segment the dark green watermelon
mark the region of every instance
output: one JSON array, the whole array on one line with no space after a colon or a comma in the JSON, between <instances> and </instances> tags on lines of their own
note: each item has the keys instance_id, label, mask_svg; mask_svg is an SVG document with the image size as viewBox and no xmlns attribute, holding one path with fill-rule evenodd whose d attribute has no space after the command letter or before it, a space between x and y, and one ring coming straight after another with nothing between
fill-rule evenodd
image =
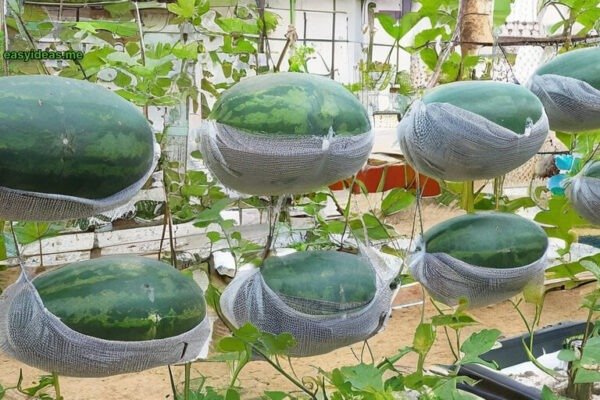
<instances>
[{"instance_id":1,"label":"dark green watermelon","mask_svg":"<svg viewBox=\"0 0 600 400\"><path fill-rule=\"evenodd\" d=\"M550 74L574 78L586 82L596 89L600 90L600 47L587 48L574 50L562 54L556 57L539 68L535 73L537 75L543 75Z\"/></svg>"},{"instance_id":2,"label":"dark green watermelon","mask_svg":"<svg viewBox=\"0 0 600 400\"><path fill-rule=\"evenodd\" d=\"M337 136L357 135L370 131L371 127L366 110L354 95L340 84L330 79L310 74L288 72L262 75L244 79L223 93L213 108L210 117L220 123L234 127L251 133L268 135L327 136L331 127Z\"/></svg>"},{"instance_id":3,"label":"dark green watermelon","mask_svg":"<svg viewBox=\"0 0 600 400\"><path fill-rule=\"evenodd\" d=\"M422 100L425 104L440 103L448 103L481 116L518 134L524 134L529 121L534 124L542 117L543 107L539 99L525 87L508 83L489 81L469 81L467 82L456 82L439 86L426 93Z\"/></svg>"},{"instance_id":4,"label":"dark green watermelon","mask_svg":"<svg viewBox=\"0 0 600 400\"><path fill-rule=\"evenodd\" d=\"M150 125L138 108L111 91L96 84L73 79L50 76L13 76L0 78L0 187L40 193L66 195L89 199L101 199L114 194L134 184L146 175L153 162L153 135Z\"/></svg>"},{"instance_id":5,"label":"dark green watermelon","mask_svg":"<svg viewBox=\"0 0 600 400\"><path fill-rule=\"evenodd\" d=\"M376 278L374 270L365 258L347 253L334 251L308 251L295 253L285 256L267 258L261 269L262 277L269 288L279 295L282 300L291 307L299 311L315 315L333 314L358 308L368 303L374 298L376 290ZM312 306L301 303L305 301L312 302L321 306Z\"/></svg>"},{"instance_id":6,"label":"dark green watermelon","mask_svg":"<svg viewBox=\"0 0 600 400\"><path fill-rule=\"evenodd\" d=\"M589 162L591 163L585 167L583 175L587 177L595 178L600 179L600 160L596 161Z\"/></svg>"},{"instance_id":7,"label":"dark green watermelon","mask_svg":"<svg viewBox=\"0 0 600 400\"><path fill-rule=\"evenodd\" d=\"M128 341L142 341L172 337L187 332L204 320L206 313L205 302L202 291L195 282L167 264L143 257L131 256L110 256L76 263L42 274L33 280L45 307L65 324L77 332L102 339Z\"/></svg>"},{"instance_id":8,"label":"dark green watermelon","mask_svg":"<svg viewBox=\"0 0 600 400\"><path fill-rule=\"evenodd\" d=\"M545 253L548 247L548 239L544 230L535 223L517 215L505 213L490 212L469 214L450 219L439 224L428 230L423 236L426 252L430 254L437 253L444 253L475 266L491 268L514 268L528 265L540 259Z\"/></svg>"}]
</instances>

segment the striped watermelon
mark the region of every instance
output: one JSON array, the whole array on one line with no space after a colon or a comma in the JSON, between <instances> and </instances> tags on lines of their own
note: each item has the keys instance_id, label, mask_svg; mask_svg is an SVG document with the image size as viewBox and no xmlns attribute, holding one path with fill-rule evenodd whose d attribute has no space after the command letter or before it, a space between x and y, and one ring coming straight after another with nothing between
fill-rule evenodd
<instances>
[{"instance_id":1,"label":"striped watermelon","mask_svg":"<svg viewBox=\"0 0 600 400\"><path fill-rule=\"evenodd\" d=\"M256 134L272 135L317 136L328 136L331 127L337 136L351 136L369 132L371 128L368 116L363 106L353 94L340 84L330 79L315 75L291 72L287 73L266 74L245 79L223 93L213 108L210 117L220 123Z\"/></svg>"},{"instance_id":2,"label":"striped watermelon","mask_svg":"<svg viewBox=\"0 0 600 400\"><path fill-rule=\"evenodd\" d=\"M548 238L543 229L533 222L517 215L505 213L490 212L484 213L468 214L450 219L439 224L428 230L423 237L426 252L430 254L437 253L444 253L474 266L489 268L514 268L528 265L540 259L545 253L548 246Z\"/></svg>"},{"instance_id":3,"label":"striped watermelon","mask_svg":"<svg viewBox=\"0 0 600 400\"><path fill-rule=\"evenodd\" d=\"M0 187L38 193L64 195L87 199L103 199L124 190L144 177L153 164L154 138L149 122L136 107L116 94L96 84L73 79L50 76L13 76L0 78Z\"/></svg>"},{"instance_id":4,"label":"striped watermelon","mask_svg":"<svg viewBox=\"0 0 600 400\"><path fill-rule=\"evenodd\" d=\"M71 264L45 273L35 278L33 282L46 308L66 325L77 332L102 339L126 341L141 341L173 337L189 331L203 321L206 315L206 307L202 291L195 282L167 264L143 257L131 256L110 256Z\"/></svg>"},{"instance_id":5,"label":"striped watermelon","mask_svg":"<svg viewBox=\"0 0 600 400\"><path fill-rule=\"evenodd\" d=\"M519 85L488 81L469 81L467 82L457 82L439 86L427 93L422 100L425 104L438 103L448 103L479 115L518 134L524 134L528 120L534 123L542 117L543 107L539 99L527 89Z\"/></svg>"},{"instance_id":6,"label":"striped watermelon","mask_svg":"<svg viewBox=\"0 0 600 400\"><path fill-rule=\"evenodd\" d=\"M573 78L587 83L596 89L600 90L600 47L594 47L569 51L558 56L546 63L536 70L535 75L544 75L551 74Z\"/></svg>"},{"instance_id":7,"label":"striped watermelon","mask_svg":"<svg viewBox=\"0 0 600 400\"><path fill-rule=\"evenodd\" d=\"M314 315L323 315L352 310L365 305L374 298L376 290L376 280L374 271L365 258L347 253L334 251L308 251L294 253L285 256L267 258L261 269L261 274L266 284L289 306L299 311Z\"/></svg>"}]
</instances>

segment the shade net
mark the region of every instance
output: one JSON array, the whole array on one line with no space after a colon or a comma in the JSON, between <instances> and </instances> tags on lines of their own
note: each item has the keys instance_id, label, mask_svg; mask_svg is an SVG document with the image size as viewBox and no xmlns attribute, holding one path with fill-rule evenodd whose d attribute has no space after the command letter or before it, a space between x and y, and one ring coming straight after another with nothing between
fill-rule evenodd
<instances>
[{"instance_id":1,"label":"shade net","mask_svg":"<svg viewBox=\"0 0 600 400\"><path fill-rule=\"evenodd\" d=\"M577 175L567 181L566 190L566 194L573 207L580 215L590 222L596 225L600 225L600 178L590 176L586 176L586 171L595 164L590 163ZM596 168L600 167L600 161L596 161Z\"/></svg>"},{"instance_id":2,"label":"shade net","mask_svg":"<svg viewBox=\"0 0 600 400\"><path fill-rule=\"evenodd\" d=\"M375 250L361 246L359 256L366 258L376 274L376 290L373 299L365 304L355 304L350 310L346 304L343 308L335 308L335 304L312 300L294 299L294 309L287 303L289 299L283 298L269 288L258 269L245 270L239 273L222 294L220 303L224 316L237 327L249 322L266 332L274 334L291 333L296 340L296 346L290 350L289 355L298 357L318 355L370 338L384 328L391 311L391 304L395 290L389 287L398 273L400 266L389 266L383 258ZM332 314L324 315L323 307ZM298 306L303 312L297 311Z\"/></svg>"},{"instance_id":3,"label":"shade net","mask_svg":"<svg viewBox=\"0 0 600 400\"><path fill-rule=\"evenodd\" d=\"M425 287L432 298L445 304L453 306L458 304L461 298L466 299L470 308L486 306L508 299L516 295L530 284L538 284L543 281L546 262L546 255L529 265L513 268L486 268L469 264L444 253L427 253L422 243L418 246L421 250L413 254L409 262L409 268L413 277Z\"/></svg>"},{"instance_id":4,"label":"shade net","mask_svg":"<svg viewBox=\"0 0 600 400\"><path fill-rule=\"evenodd\" d=\"M101 377L134 372L165 365L192 361L199 357L210 337L212 328L209 318L205 318L201 323L185 333L168 338L144 341L110 341L82 334L72 330L46 309L35 287L23 272L18 280L0 295L0 349L11 357L35 368L65 376L82 377Z\"/></svg>"},{"instance_id":5,"label":"shade net","mask_svg":"<svg viewBox=\"0 0 600 400\"><path fill-rule=\"evenodd\" d=\"M349 178L364 166L372 149L374 137L372 131L352 136L336 136L332 134L326 137L316 136L273 136L261 134L254 134L216 122L210 121L203 131L200 140L201 151L206 165L222 184L239 192L256 195L275 195L308 193L339 180Z\"/></svg>"},{"instance_id":6,"label":"shade net","mask_svg":"<svg viewBox=\"0 0 600 400\"><path fill-rule=\"evenodd\" d=\"M0 218L7 220L36 221L52 221L70 219L86 218L113 210L126 204L136 195L152 175L160 157L160 146L154 142L154 156L151 166L143 177L128 187L108 197L101 199L90 199L72 196L16 190L0 186Z\"/></svg>"},{"instance_id":7,"label":"shade net","mask_svg":"<svg viewBox=\"0 0 600 400\"><path fill-rule=\"evenodd\" d=\"M532 76L528 83L528 87L541 101L549 118L550 128L557 131L576 132L598 129L600 128L600 90L596 89L586 82L574 78L550 74Z\"/></svg>"},{"instance_id":8,"label":"shade net","mask_svg":"<svg viewBox=\"0 0 600 400\"><path fill-rule=\"evenodd\" d=\"M548 119L544 112L539 120L531 123L523 134L518 134L479 115L447 103L425 103L417 99L398 126L398 140L403 153L409 163L418 171L435 178L454 181L489 179L503 175L525 163L539 151L545 140L548 133Z\"/></svg>"}]
</instances>

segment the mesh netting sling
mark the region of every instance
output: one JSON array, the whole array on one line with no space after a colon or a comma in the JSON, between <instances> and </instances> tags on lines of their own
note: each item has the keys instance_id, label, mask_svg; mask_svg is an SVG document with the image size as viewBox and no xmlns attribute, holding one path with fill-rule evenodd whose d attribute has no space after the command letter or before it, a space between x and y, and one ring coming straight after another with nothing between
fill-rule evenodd
<instances>
[{"instance_id":1,"label":"mesh netting sling","mask_svg":"<svg viewBox=\"0 0 600 400\"><path fill-rule=\"evenodd\" d=\"M520 135L479 115L448 103L433 103L427 104L417 99L398 126L398 138L401 149L408 162L420 172L435 178L454 181L488 179L500 176L520 166L537 153L543 144L548 133L548 119L543 111L540 119L532 124L524 134Z\"/></svg>"},{"instance_id":2,"label":"mesh netting sling","mask_svg":"<svg viewBox=\"0 0 600 400\"><path fill-rule=\"evenodd\" d=\"M108 197L100 199L89 199L66 195L33 192L0 187L0 216L8 220L25 220L48 221L91 217L114 209L127 203L140 191L152 174L160 157L160 146L154 142L154 154L152 164L144 176L128 187Z\"/></svg>"},{"instance_id":3,"label":"mesh netting sling","mask_svg":"<svg viewBox=\"0 0 600 400\"><path fill-rule=\"evenodd\" d=\"M457 305L461 298L467 300L470 307L479 307L505 300L521 292L530 284L540 284L543 280L548 244L548 237L540 226L524 218L510 213L487 212L468 214L450 219L434 226L422 235L417 242L416 250L409 259L409 268L413 277L424 286L433 298L448 305Z\"/></svg>"},{"instance_id":4,"label":"mesh netting sling","mask_svg":"<svg viewBox=\"0 0 600 400\"><path fill-rule=\"evenodd\" d=\"M411 257L409 266L412 276L423 285L434 299L448 305L457 305L462 297L466 299L470 307L481 307L505 300L519 293L529 284L543 282L544 271L546 263L545 257L531 264L517 268L505 269L496 269L484 268L469 264L443 253L430 254L425 252L424 245L422 250Z\"/></svg>"},{"instance_id":5,"label":"mesh netting sling","mask_svg":"<svg viewBox=\"0 0 600 400\"><path fill-rule=\"evenodd\" d=\"M12 358L39 369L66 376L83 377L101 377L134 372L165 365L192 361L198 358L211 335L212 326L208 317L192 329L182 334L168 338L142 341L124 341L106 340L79 333L70 328L46 308L34 285L23 268L19 279L0 295L0 349Z\"/></svg>"},{"instance_id":6,"label":"mesh netting sling","mask_svg":"<svg viewBox=\"0 0 600 400\"><path fill-rule=\"evenodd\" d=\"M249 133L240 129L210 120L202 132L200 143L204 161L212 173L226 186L247 194L277 195L309 192L336 181L351 176L364 165L372 149L374 138L372 131L353 136L309 136L283 135L273 136Z\"/></svg>"},{"instance_id":7,"label":"mesh netting sling","mask_svg":"<svg viewBox=\"0 0 600 400\"><path fill-rule=\"evenodd\" d=\"M365 247L360 247L360 257L364 257L375 272L376 291L372 300L365 304L353 305L351 310L340 309L334 304L315 300L283 298L272 290L266 283L261 274L260 269L253 269L241 271L221 295L221 306L224 316L238 328L249 321L263 331L275 334L290 332L296 340L297 345L290 350L290 355L300 357L322 354L369 338L377 333L384 327L390 313L394 290L389 287L398 272L399 266L389 266L383 258L375 250ZM313 315L310 310L338 311L331 315ZM291 299L294 308L290 306Z\"/></svg>"},{"instance_id":8,"label":"mesh netting sling","mask_svg":"<svg viewBox=\"0 0 600 400\"><path fill-rule=\"evenodd\" d=\"M600 161L594 161L586 165L575 177L571 178L566 181L566 194L570 202L578 213L593 224L600 225Z\"/></svg>"},{"instance_id":9,"label":"mesh netting sling","mask_svg":"<svg viewBox=\"0 0 600 400\"><path fill-rule=\"evenodd\" d=\"M551 74L533 75L528 84L530 90L539 97L544 106L550 122L550 127L554 130L573 132L585 131L600 128L600 90L596 89L586 82L570 77Z\"/></svg>"}]
</instances>

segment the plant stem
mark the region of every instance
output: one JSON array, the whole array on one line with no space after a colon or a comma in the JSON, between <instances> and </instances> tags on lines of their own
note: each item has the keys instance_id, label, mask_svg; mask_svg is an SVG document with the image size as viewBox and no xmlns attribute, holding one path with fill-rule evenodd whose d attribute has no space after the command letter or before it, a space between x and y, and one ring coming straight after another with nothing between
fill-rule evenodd
<instances>
[{"instance_id":1,"label":"plant stem","mask_svg":"<svg viewBox=\"0 0 600 400\"><path fill-rule=\"evenodd\" d=\"M462 200L462 208L469 213L474 212L474 181L465 181L463 185Z\"/></svg>"},{"instance_id":2,"label":"plant stem","mask_svg":"<svg viewBox=\"0 0 600 400\"><path fill-rule=\"evenodd\" d=\"M59 379L58 373L52 372L53 382L54 387L55 391L56 400L63 400L63 398L61 395Z\"/></svg>"},{"instance_id":3,"label":"plant stem","mask_svg":"<svg viewBox=\"0 0 600 400\"><path fill-rule=\"evenodd\" d=\"M190 392L190 382L191 368L191 364L192 363L188 362L184 364L184 400L189 400Z\"/></svg>"}]
</instances>

